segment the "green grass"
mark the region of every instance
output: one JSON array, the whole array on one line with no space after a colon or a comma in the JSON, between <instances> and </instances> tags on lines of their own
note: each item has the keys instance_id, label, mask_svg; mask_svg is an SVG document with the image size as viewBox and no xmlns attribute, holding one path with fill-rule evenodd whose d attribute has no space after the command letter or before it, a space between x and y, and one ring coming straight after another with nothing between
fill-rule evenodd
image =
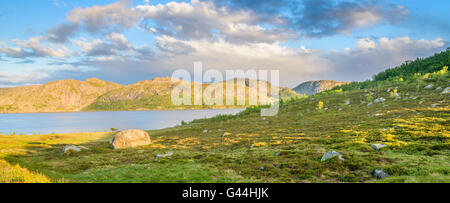
<instances>
[{"instance_id":1,"label":"green grass","mask_svg":"<svg viewBox=\"0 0 450 203\"><path fill-rule=\"evenodd\" d=\"M424 182L450 182L450 145L449 120L450 116L449 95L443 95L436 87L448 88L450 79L447 73L415 81L394 81L367 89L344 91L330 91L310 97L282 102L278 116L262 118L259 111L262 107L253 107L234 116L218 116L214 118L197 120L178 127L149 131L153 144L134 149L114 150L108 142L114 133L100 133L36 135L32 136L20 135L9 136L0 134L0 157L7 166L2 166L41 177L37 179L17 179L17 182L36 182L48 180L54 182L171 182L205 183L226 182ZM90 149L81 152L63 155L61 151L66 144L82 145ZM320 160L324 153L333 150L343 154L344 161L335 158L324 162ZM391 175L387 179L375 180L372 174L375 169L382 169ZM378 151L373 150L369 144L382 143L389 146ZM170 151L175 155L162 159L155 159L156 154L163 154ZM399 97L391 97L391 93L386 90L397 86ZM10 176L0 173L0 182L12 182ZM387 99L384 103L367 104L380 97ZM435 88L427 89L422 88L431 83ZM346 100L350 100L350 105L346 105ZM228 136L222 137L226 131Z\"/></svg>"}]
</instances>

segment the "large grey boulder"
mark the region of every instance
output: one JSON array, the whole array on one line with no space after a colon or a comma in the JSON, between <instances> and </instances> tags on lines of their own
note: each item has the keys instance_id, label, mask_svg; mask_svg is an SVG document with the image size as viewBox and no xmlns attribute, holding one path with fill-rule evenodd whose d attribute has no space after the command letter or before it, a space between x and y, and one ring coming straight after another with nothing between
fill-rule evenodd
<instances>
[{"instance_id":1,"label":"large grey boulder","mask_svg":"<svg viewBox=\"0 0 450 203\"><path fill-rule=\"evenodd\" d=\"M71 152L79 152L83 150L81 149L87 149L87 148L75 146L76 145L67 145L63 148L62 152L65 154Z\"/></svg>"},{"instance_id":2,"label":"large grey boulder","mask_svg":"<svg viewBox=\"0 0 450 203\"><path fill-rule=\"evenodd\" d=\"M389 174L380 169L376 169L374 172L374 177L377 179L383 179L389 176Z\"/></svg>"},{"instance_id":3,"label":"large grey boulder","mask_svg":"<svg viewBox=\"0 0 450 203\"><path fill-rule=\"evenodd\" d=\"M424 89L430 89L435 85L432 84L430 84L426 86L425 85Z\"/></svg>"},{"instance_id":4,"label":"large grey boulder","mask_svg":"<svg viewBox=\"0 0 450 203\"><path fill-rule=\"evenodd\" d=\"M383 144L372 144L371 147L376 150L378 151L379 150L382 148L387 147L387 145Z\"/></svg>"},{"instance_id":5,"label":"large grey boulder","mask_svg":"<svg viewBox=\"0 0 450 203\"><path fill-rule=\"evenodd\" d=\"M112 141L113 148L115 149L132 148L151 144L151 140L149 134L146 132L142 130L135 129L131 129L129 130L125 130L118 133L117 133Z\"/></svg>"},{"instance_id":6,"label":"large grey boulder","mask_svg":"<svg viewBox=\"0 0 450 203\"><path fill-rule=\"evenodd\" d=\"M158 154L156 155L156 159L169 157L173 155L173 152L169 152L165 154Z\"/></svg>"},{"instance_id":7,"label":"large grey boulder","mask_svg":"<svg viewBox=\"0 0 450 203\"><path fill-rule=\"evenodd\" d=\"M341 153L334 151L330 151L332 152L328 152L324 154L321 160L322 162L335 157L337 156L340 160L345 160L342 158L342 154L339 154Z\"/></svg>"},{"instance_id":8,"label":"large grey boulder","mask_svg":"<svg viewBox=\"0 0 450 203\"><path fill-rule=\"evenodd\" d=\"M375 99L374 101L375 103L384 102L387 100L382 97L379 98Z\"/></svg>"},{"instance_id":9,"label":"large grey boulder","mask_svg":"<svg viewBox=\"0 0 450 203\"><path fill-rule=\"evenodd\" d=\"M446 94L450 93L450 87L446 87L441 94Z\"/></svg>"}]
</instances>

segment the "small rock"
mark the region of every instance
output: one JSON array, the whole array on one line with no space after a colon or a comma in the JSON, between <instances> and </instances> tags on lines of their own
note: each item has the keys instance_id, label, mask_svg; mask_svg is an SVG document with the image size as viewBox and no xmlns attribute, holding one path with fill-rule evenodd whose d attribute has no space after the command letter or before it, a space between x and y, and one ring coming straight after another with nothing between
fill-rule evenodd
<instances>
[{"instance_id":1,"label":"small rock","mask_svg":"<svg viewBox=\"0 0 450 203\"><path fill-rule=\"evenodd\" d=\"M344 109L340 108L339 107L338 111L342 111Z\"/></svg>"},{"instance_id":2,"label":"small rock","mask_svg":"<svg viewBox=\"0 0 450 203\"><path fill-rule=\"evenodd\" d=\"M208 130L204 130L203 133L208 133Z\"/></svg>"},{"instance_id":3,"label":"small rock","mask_svg":"<svg viewBox=\"0 0 450 203\"><path fill-rule=\"evenodd\" d=\"M431 107L437 107L437 104L431 104Z\"/></svg>"},{"instance_id":4,"label":"small rock","mask_svg":"<svg viewBox=\"0 0 450 203\"><path fill-rule=\"evenodd\" d=\"M425 85L424 89L430 89L435 85L432 84L430 84L426 86Z\"/></svg>"},{"instance_id":5,"label":"small rock","mask_svg":"<svg viewBox=\"0 0 450 203\"><path fill-rule=\"evenodd\" d=\"M280 156L282 154L280 152L276 152L275 155L276 156Z\"/></svg>"},{"instance_id":6,"label":"small rock","mask_svg":"<svg viewBox=\"0 0 450 203\"><path fill-rule=\"evenodd\" d=\"M350 100L346 100L346 104L345 102L346 105L350 105Z\"/></svg>"},{"instance_id":7,"label":"small rock","mask_svg":"<svg viewBox=\"0 0 450 203\"><path fill-rule=\"evenodd\" d=\"M446 94L450 93L450 87L446 87L441 94Z\"/></svg>"},{"instance_id":8,"label":"small rock","mask_svg":"<svg viewBox=\"0 0 450 203\"><path fill-rule=\"evenodd\" d=\"M443 88L441 87L437 87L436 90L441 90Z\"/></svg>"},{"instance_id":9,"label":"small rock","mask_svg":"<svg viewBox=\"0 0 450 203\"><path fill-rule=\"evenodd\" d=\"M327 108L322 109L326 111L329 109Z\"/></svg>"},{"instance_id":10,"label":"small rock","mask_svg":"<svg viewBox=\"0 0 450 203\"><path fill-rule=\"evenodd\" d=\"M413 97L410 99L415 100L419 97Z\"/></svg>"},{"instance_id":11,"label":"small rock","mask_svg":"<svg viewBox=\"0 0 450 203\"><path fill-rule=\"evenodd\" d=\"M156 159L162 158L169 157L173 155L173 152L169 152L165 154L158 154L156 155Z\"/></svg>"},{"instance_id":12,"label":"small rock","mask_svg":"<svg viewBox=\"0 0 450 203\"><path fill-rule=\"evenodd\" d=\"M387 100L382 97L379 98L375 99L374 101L375 103L384 102Z\"/></svg>"},{"instance_id":13,"label":"small rock","mask_svg":"<svg viewBox=\"0 0 450 203\"><path fill-rule=\"evenodd\" d=\"M374 172L374 177L377 179L383 179L389 176L389 174L380 169L376 169Z\"/></svg>"},{"instance_id":14,"label":"small rock","mask_svg":"<svg viewBox=\"0 0 450 203\"><path fill-rule=\"evenodd\" d=\"M265 170L265 168L266 167L262 166L258 169L261 170Z\"/></svg>"},{"instance_id":15,"label":"small rock","mask_svg":"<svg viewBox=\"0 0 450 203\"><path fill-rule=\"evenodd\" d=\"M330 151L332 152L328 152L324 154L321 160L322 162L335 157L336 157L337 155L340 160L345 160L342 158L342 154L339 154L341 153L334 151Z\"/></svg>"},{"instance_id":16,"label":"small rock","mask_svg":"<svg viewBox=\"0 0 450 203\"><path fill-rule=\"evenodd\" d=\"M63 149L62 151L64 154L70 152L78 152L82 151L82 148L78 147L74 145L66 145Z\"/></svg>"},{"instance_id":17,"label":"small rock","mask_svg":"<svg viewBox=\"0 0 450 203\"><path fill-rule=\"evenodd\" d=\"M218 132L221 132L222 130L223 129L218 129Z\"/></svg>"},{"instance_id":18,"label":"small rock","mask_svg":"<svg viewBox=\"0 0 450 203\"><path fill-rule=\"evenodd\" d=\"M389 92L387 93L391 92L392 88L388 88L386 92Z\"/></svg>"},{"instance_id":19,"label":"small rock","mask_svg":"<svg viewBox=\"0 0 450 203\"><path fill-rule=\"evenodd\" d=\"M388 105L383 105L383 109L384 108L388 107Z\"/></svg>"},{"instance_id":20,"label":"small rock","mask_svg":"<svg viewBox=\"0 0 450 203\"><path fill-rule=\"evenodd\" d=\"M382 148L387 147L387 145L383 144L372 144L371 147L376 150L378 151L379 150Z\"/></svg>"}]
</instances>

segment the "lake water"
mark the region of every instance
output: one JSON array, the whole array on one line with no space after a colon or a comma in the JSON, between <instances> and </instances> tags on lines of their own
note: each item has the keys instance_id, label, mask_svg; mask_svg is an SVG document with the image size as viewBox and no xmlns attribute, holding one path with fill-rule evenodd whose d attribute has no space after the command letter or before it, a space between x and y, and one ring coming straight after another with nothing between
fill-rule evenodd
<instances>
[{"instance_id":1,"label":"lake water","mask_svg":"<svg viewBox=\"0 0 450 203\"><path fill-rule=\"evenodd\" d=\"M181 123L181 121L189 122L195 119L208 118L223 114L236 114L244 109L215 109L213 110L190 110L168 111L129 111L107 112L84 112L62 113L46 113L24 114L0 114L0 134L9 134L13 133L20 134L39 134L62 133L97 132L110 131L110 128L116 128L120 130L129 129L143 129L147 130L160 129L169 127L173 127Z\"/></svg>"}]
</instances>

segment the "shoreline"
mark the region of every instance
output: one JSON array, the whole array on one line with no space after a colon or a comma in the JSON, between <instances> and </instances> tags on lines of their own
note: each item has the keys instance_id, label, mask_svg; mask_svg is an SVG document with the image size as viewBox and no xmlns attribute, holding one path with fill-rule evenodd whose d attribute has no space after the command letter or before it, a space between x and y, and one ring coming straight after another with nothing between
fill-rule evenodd
<instances>
[{"instance_id":1,"label":"shoreline","mask_svg":"<svg viewBox=\"0 0 450 203\"><path fill-rule=\"evenodd\" d=\"M241 109L246 110L244 109L251 107L249 106L243 106L241 107L235 107L225 108L221 107L205 108L182 108L178 109L174 108L166 109L152 109L132 110L110 110L104 111L100 110L96 111L97 110L89 111L66 111L50 112L52 111L46 112L27 112L7 113L1 113L0 111L0 116L3 115L23 114L50 114L69 113L80 113L99 112L137 112L156 111L180 111L199 110L220 110L237 109Z\"/></svg>"}]
</instances>

